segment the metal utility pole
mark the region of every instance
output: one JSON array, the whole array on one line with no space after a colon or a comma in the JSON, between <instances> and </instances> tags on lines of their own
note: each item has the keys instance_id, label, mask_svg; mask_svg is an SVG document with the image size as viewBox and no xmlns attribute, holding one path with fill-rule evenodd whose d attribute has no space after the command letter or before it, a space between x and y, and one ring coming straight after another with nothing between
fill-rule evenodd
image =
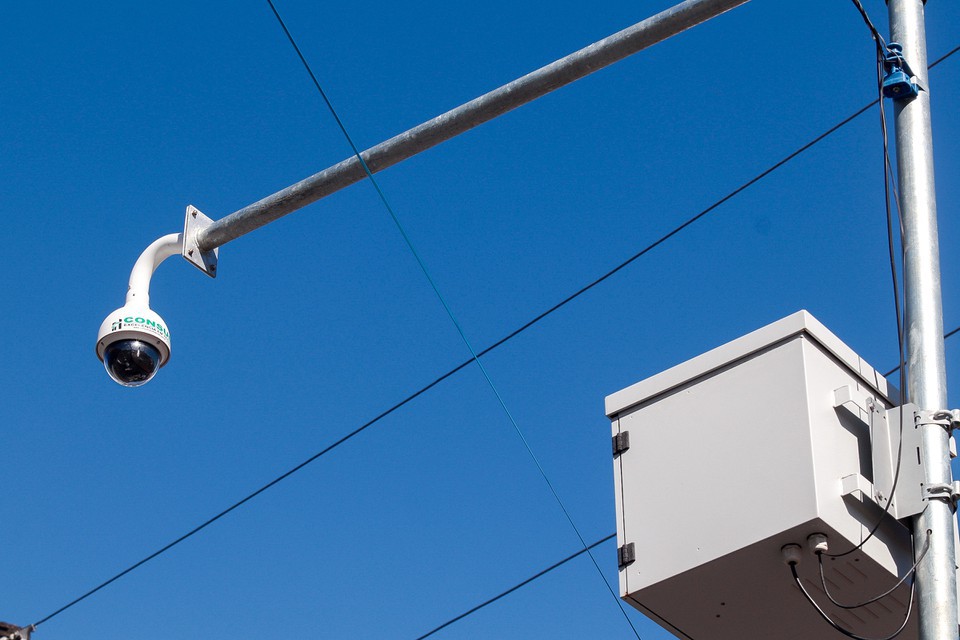
<instances>
[{"instance_id":1,"label":"metal utility pole","mask_svg":"<svg viewBox=\"0 0 960 640\"><path fill-rule=\"evenodd\" d=\"M923 2L919 0L888 0L891 41L902 44L904 56L921 90L916 97L894 101L897 160L903 231L904 257L906 380L906 399L927 411L947 409L945 364L938 238L932 148L932 139ZM915 517L913 528L918 547L929 537L929 549L916 570L920 640L957 640L958 620L954 533L955 524L954 505L948 491L929 498L926 510ZM939 424L926 424L921 427L921 444L926 488L953 486L949 446L950 431Z\"/></svg>"}]
</instances>

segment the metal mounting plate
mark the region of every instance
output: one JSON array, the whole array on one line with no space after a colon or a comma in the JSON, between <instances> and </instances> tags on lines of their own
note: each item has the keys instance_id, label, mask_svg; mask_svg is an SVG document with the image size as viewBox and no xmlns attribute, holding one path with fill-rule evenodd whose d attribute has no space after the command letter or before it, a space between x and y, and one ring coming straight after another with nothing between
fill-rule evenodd
<instances>
[{"instance_id":1,"label":"metal mounting plate","mask_svg":"<svg viewBox=\"0 0 960 640\"><path fill-rule=\"evenodd\" d=\"M925 461L921 459L921 431L915 418L918 407L912 403L889 409L884 420L875 420L871 426L871 431L874 484L875 491L880 490L888 494L877 502L882 506L886 506L886 500L893 498L892 512L898 520L921 513L926 506L924 488L925 475L924 468ZM897 456L900 452L899 477L897 473ZM892 490L896 478L896 491Z\"/></svg>"},{"instance_id":2,"label":"metal mounting plate","mask_svg":"<svg viewBox=\"0 0 960 640\"><path fill-rule=\"evenodd\" d=\"M182 254L185 259L212 277L216 277L218 256L218 248L208 251L201 251L198 244L197 239L200 231L214 222L193 206L189 205L186 210L183 237L183 243Z\"/></svg>"}]
</instances>

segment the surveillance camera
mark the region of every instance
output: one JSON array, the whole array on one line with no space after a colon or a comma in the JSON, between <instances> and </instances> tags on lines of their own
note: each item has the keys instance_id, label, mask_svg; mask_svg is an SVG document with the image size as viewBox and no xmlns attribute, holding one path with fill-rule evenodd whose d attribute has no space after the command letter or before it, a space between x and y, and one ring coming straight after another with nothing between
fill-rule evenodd
<instances>
[{"instance_id":1,"label":"surveillance camera","mask_svg":"<svg viewBox=\"0 0 960 640\"><path fill-rule=\"evenodd\" d=\"M169 330L160 316L148 308L128 304L109 315L100 326L96 346L96 352L111 378L123 386L132 387L140 386L148 382L169 359L171 351Z\"/></svg>"},{"instance_id":2,"label":"surveillance camera","mask_svg":"<svg viewBox=\"0 0 960 640\"><path fill-rule=\"evenodd\" d=\"M123 386L136 387L147 383L170 358L170 334L165 322L149 308L149 284L154 270L166 259L181 252L183 248L183 234L168 234L156 240L147 247L137 260L131 273L124 306L110 314L102 323L97 336L96 353L111 378Z\"/></svg>"}]
</instances>

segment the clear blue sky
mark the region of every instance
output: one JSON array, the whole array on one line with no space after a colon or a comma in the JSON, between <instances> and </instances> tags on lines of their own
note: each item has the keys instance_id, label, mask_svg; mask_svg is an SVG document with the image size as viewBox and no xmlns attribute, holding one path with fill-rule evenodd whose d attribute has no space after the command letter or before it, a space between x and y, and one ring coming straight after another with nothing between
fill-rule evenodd
<instances>
[{"instance_id":1,"label":"clear blue sky","mask_svg":"<svg viewBox=\"0 0 960 640\"><path fill-rule=\"evenodd\" d=\"M37 621L351 431L469 357L370 184L359 184L221 248L220 276L212 281L179 259L166 262L154 277L150 300L172 329L173 357L152 383L136 391L111 383L93 353L102 317L122 303L129 271L146 244L181 227L186 204L216 219L349 156L348 148L265 2L175 1L148 3L16 2L5 7L0 44L0 172L3 293L2 497L0 619L25 624ZM755 1L386 171L377 177L475 347L484 349L875 98L874 49L854 5L838 0ZM477 368L471 366L194 537L38 628L39 639L148 640L175 637L414 638L579 549L579 544ZM878 117L874 109L615 276L484 358L489 372L588 542L615 531L609 427L602 410L605 395L804 307L881 371L896 365L897 349L885 231ZM318 3L278 0L279 8L359 147L371 145L670 6L671 2L418 2ZM631 638L632 633L585 556L435 635L439 638ZM946 328L960 326L960 55L931 72ZM927 5L930 60L960 44L960 6L933 0ZM959 336L946 344L950 398L960 404ZM615 543L597 549L607 580L616 581ZM630 613L644 640L670 637L638 613ZM865 0L881 31L886 32L885 3ZM698 492L677 495L695 510Z\"/></svg>"}]
</instances>

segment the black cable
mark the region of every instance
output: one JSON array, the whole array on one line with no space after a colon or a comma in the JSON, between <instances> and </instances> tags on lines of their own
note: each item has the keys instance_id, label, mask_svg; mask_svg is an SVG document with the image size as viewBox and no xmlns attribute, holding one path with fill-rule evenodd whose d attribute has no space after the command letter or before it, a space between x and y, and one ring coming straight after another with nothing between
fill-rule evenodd
<instances>
[{"instance_id":1,"label":"black cable","mask_svg":"<svg viewBox=\"0 0 960 640\"><path fill-rule=\"evenodd\" d=\"M600 565L590 551L584 538L572 515L539 460L517 421L512 414L454 313L420 255L410 237L363 157L333 105L322 88L318 79L272 0L266 0L286 36L338 126L379 197L384 206L442 306L497 400L554 498L585 552L587 552L600 578L637 640L641 640L639 633L629 616L622 601L607 580Z\"/></svg>"},{"instance_id":2,"label":"black cable","mask_svg":"<svg viewBox=\"0 0 960 640\"><path fill-rule=\"evenodd\" d=\"M900 388L903 389L905 355L901 293L897 276L898 272L891 206L890 188L895 182L889 155L888 131L883 100L883 82L888 46L870 19L860 0L852 0L872 34L875 43L878 99L883 151L883 170L884 196L889 255L897 333L900 379ZM902 410L899 415L900 419L896 467L888 499L881 515L866 537L851 549L839 554L826 554L833 558L845 556L859 549L876 534L891 508L900 476L902 458L904 419ZM912 575L929 547L929 532L924 551L911 569L893 588L881 595L853 607L843 606L829 594L823 572L822 552L817 553L821 582L824 592L832 603L841 608L858 608L877 601L893 592L908 576ZM808 595L797 575L794 562L790 564L791 570L798 585L823 618L835 628L850 637L858 638L837 626ZM902 263L904 250L902 242L903 225L899 194L895 190L894 198L896 205L900 236L900 257ZM911 612L915 590L915 579L911 587L910 603L903 625L890 638L897 636L905 628Z\"/></svg>"},{"instance_id":3,"label":"black cable","mask_svg":"<svg viewBox=\"0 0 960 640\"><path fill-rule=\"evenodd\" d=\"M853 633L843 628L830 618L829 616L811 596L804 586L798 575L795 562L789 563L791 572L796 583L799 588L808 601L825 621L836 630L846 636L855 640L891 640L899 635L905 628L910 618L912 611L914 602L916 587L915 579L911 584L911 592L907 611L903 622L899 628L892 634L883 638L877 639L866 638Z\"/></svg>"},{"instance_id":4,"label":"black cable","mask_svg":"<svg viewBox=\"0 0 960 640\"><path fill-rule=\"evenodd\" d=\"M893 226L890 191L893 184L894 196L893 200L896 206L899 232L902 240L903 224L900 197L896 190L892 166L889 154L888 130L883 102L883 90L884 64L886 52L886 45L868 17L859 0L852 0L858 9L874 35L877 60L877 84L883 152L884 194L890 268L892 279L898 345L899 363L897 367L883 376L886 377L899 370L899 389L904 390L905 354L901 292L897 275L898 271ZM878 520L865 537L851 549L839 554L823 554L829 557L834 558L846 556L862 548L864 544L874 536L889 513L900 477L904 426L904 414L900 411L899 436L895 469L889 497ZM900 258L902 264L904 247L900 242ZM932 68L945 58L941 57L927 68ZM944 339L954 334L956 330L946 335ZM954 49L949 55L958 49Z\"/></svg>"},{"instance_id":5,"label":"black cable","mask_svg":"<svg viewBox=\"0 0 960 640\"><path fill-rule=\"evenodd\" d=\"M898 371L903 370L903 366L898 366L882 374L885 379ZM960 325L944 335L944 340L948 339L956 334L960 331Z\"/></svg>"},{"instance_id":6,"label":"black cable","mask_svg":"<svg viewBox=\"0 0 960 640\"><path fill-rule=\"evenodd\" d=\"M862 547L864 543L872 537L878 529L884 518L888 513L893 501L893 493L897 486L899 477L902 455L903 427L903 412L900 412L900 441L898 444L898 450L897 461L890 496L879 520L864 539L856 546L848 551L838 554L823 554L829 557L842 557L852 553ZM902 341L900 347L900 365L882 375L886 378L899 370L900 372L900 386L903 387L903 371L904 351ZM960 332L960 326L943 335L945 340Z\"/></svg>"},{"instance_id":7,"label":"black cable","mask_svg":"<svg viewBox=\"0 0 960 640\"><path fill-rule=\"evenodd\" d=\"M877 101L873 101L853 114L725 196L615 267L535 317L477 354L482 356L497 348L614 275L644 255L690 226L724 203L740 193L870 109ZM327 447L172 542L33 624L38 626L66 610L212 524L232 511L355 436L474 362L474 358L470 358Z\"/></svg>"},{"instance_id":8,"label":"black cable","mask_svg":"<svg viewBox=\"0 0 960 640\"><path fill-rule=\"evenodd\" d=\"M887 46L882 36L873 24L864 8L859 0L852 0L854 4L860 13L864 21L868 27L878 47L882 47L886 51Z\"/></svg>"},{"instance_id":9,"label":"black cable","mask_svg":"<svg viewBox=\"0 0 960 640\"><path fill-rule=\"evenodd\" d=\"M566 562L583 553L582 550L545 570L520 583L516 586L504 592L498 596L471 609L457 617L450 620L423 636L416 639L421 640L447 626L456 622L506 595L515 590L542 576ZM916 570L920 560L926 553L929 547L929 539L921 556L907 575ZM617 532L613 533L591 545L591 548L615 537ZM960 327L956 328L943 337L948 338L960 331ZM846 608L841 603L834 602L837 606ZM902 583L903 579L895 585L894 590ZM877 599L887 596L889 592L877 597ZM833 601L826 589L823 589L833 603ZM854 607L859 607L872 601L858 605L854 605ZM838 557L847 554L838 554Z\"/></svg>"},{"instance_id":10,"label":"black cable","mask_svg":"<svg viewBox=\"0 0 960 640\"><path fill-rule=\"evenodd\" d=\"M904 250L902 241L903 235L903 219L899 193L896 188L894 173L890 159L888 133L885 110L882 104L882 86L883 64L879 47L877 53L878 93L881 100L880 119L883 149L884 197L887 227L888 247L897 330L899 354L899 368L903 371L904 359L904 341L901 292L897 276L898 272L896 256L890 193L892 187L894 193L894 201L896 205L900 243L900 256L902 264ZM901 388L903 382L901 374Z\"/></svg>"},{"instance_id":11,"label":"black cable","mask_svg":"<svg viewBox=\"0 0 960 640\"><path fill-rule=\"evenodd\" d=\"M847 609L855 609L863 607L878 601L890 595L906 581L909 577L915 573L917 568L929 549L931 533L928 531L924 548L919 557L917 557L912 567L899 579L895 585L883 593L870 599L860 603L852 605L843 604L837 601L829 591L826 582L823 565L823 552L816 553L818 559L819 571L822 589L831 603L840 608Z\"/></svg>"},{"instance_id":12,"label":"black cable","mask_svg":"<svg viewBox=\"0 0 960 640\"><path fill-rule=\"evenodd\" d=\"M499 347L626 267L647 253L693 224L715 209L852 121L878 103L874 100L742 185L609 271L481 351L477 355L482 356ZM463 362L353 431L260 488L169 544L126 569L32 625L38 626L63 612L139 567L204 529L229 513L321 457L420 396L474 362L473 357ZM930 64L928 68L932 68L960 51L960 45Z\"/></svg>"},{"instance_id":13,"label":"black cable","mask_svg":"<svg viewBox=\"0 0 960 640\"><path fill-rule=\"evenodd\" d=\"M569 556L497 595L455 617L450 619L423 635L419 636L416 640L422 640L432 635L446 627L474 613L504 597L565 564L593 548L616 537L616 533L613 533L570 555Z\"/></svg>"},{"instance_id":14,"label":"black cable","mask_svg":"<svg viewBox=\"0 0 960 640\"><path fill-rule=\"evenodd\" d=\"M884 198L890 269L892 280L899 360L899 368L901 372L900 387L903 388L904 350L903 327L901 308L901 294L897 274L898 273L892 215L890 189L894 177L889 159L889 145L882 83L884 74L885 46L869 19L859 0L852 0L874 34L876 61L876 80L882 141ZM877 532L889 513L892 506L901 471L903 436L903 411L900 415L899 434L895 469L889 496L881 514L866 536L850 549L838 554L825 554L833 558L846 556L862 548ZM902 237L902 217L898 192L895 199L901 239ZM901 241L901 258L903 257L903 247Z\"/></svg>"},{"instance_id":15,"label":"black cable","mask_svg":"<svg viewBox=\"0 0 960 640\"><path fill-rule=\"evenodd\" d=\"M959 45L936 60L932 63L928 64L928 70L935 67L953 55L958 51L960 51L960 45Z\"/></svg>"},{"instance_id":16,"label":"black cable","mask_svg":"<svg viewBox=\"0 0 960 640\"><path fill-rule=\"evenodd\" d=\"M886 377L903 368L904 352L900 295L895 258L895 245L890 204L890 190L892 177L888 146L888 135L885 114L882 107L882 88L877 101L868 105L865 110L877 103L881 104L880 115L883 140L884 162L885 207L887 216L887 228L897 327L899 358L901 365L883 375ZM547 573L583 552L580 551L515 586L492 599L485 602L444 623L416 640L421 640L473 613ZM863 603L850 606L844 605L833 599L826 586L823 575L822 558L823 553L817 553L820 566L821 580L824 584L823 589L832 603L841 608L858 608L872 603L887 596L894 591L914 572L929 548L929 533L928 539L923 551L913 566L890 590ZM572 296L546 312L515 332L488 348L489 351L498 346L551 312L614 273L625 264L610 272L594 283L582 289ZM902 439L903 425L901 416L900 431L901 435L898 450L898 459L891 494L896 487L900 471L900 462L902 454ZM833 555L827 557L842 557L861 548L864 543L872 537L882 522L883 515L880 520L861 543L848 552ZM902 231L902 223L900 212L899 195L894 184L894 199L896 203L900 230ZM881 54L878 48L878 86L881 86L883 68ZM932 68L958 51L960 47L957 47L928 66ZM854 0L872 30L876 31L858 2ZM944 335L945 340L960 331L960 326ZM592 547L616 536L615 532L602 540L590 546ZM888 513L892 499L888 501L884 514ZM634 256L631 260L641 257L643 251ZM863 109L852 116L861 115ZM901 376L900 389L904 385ZM650 245L644 252L651 248L656 245ZM880 36L879 43L884 42ZM667 236L657 242L665 240Z\"/></svg>"}]
</instances>

